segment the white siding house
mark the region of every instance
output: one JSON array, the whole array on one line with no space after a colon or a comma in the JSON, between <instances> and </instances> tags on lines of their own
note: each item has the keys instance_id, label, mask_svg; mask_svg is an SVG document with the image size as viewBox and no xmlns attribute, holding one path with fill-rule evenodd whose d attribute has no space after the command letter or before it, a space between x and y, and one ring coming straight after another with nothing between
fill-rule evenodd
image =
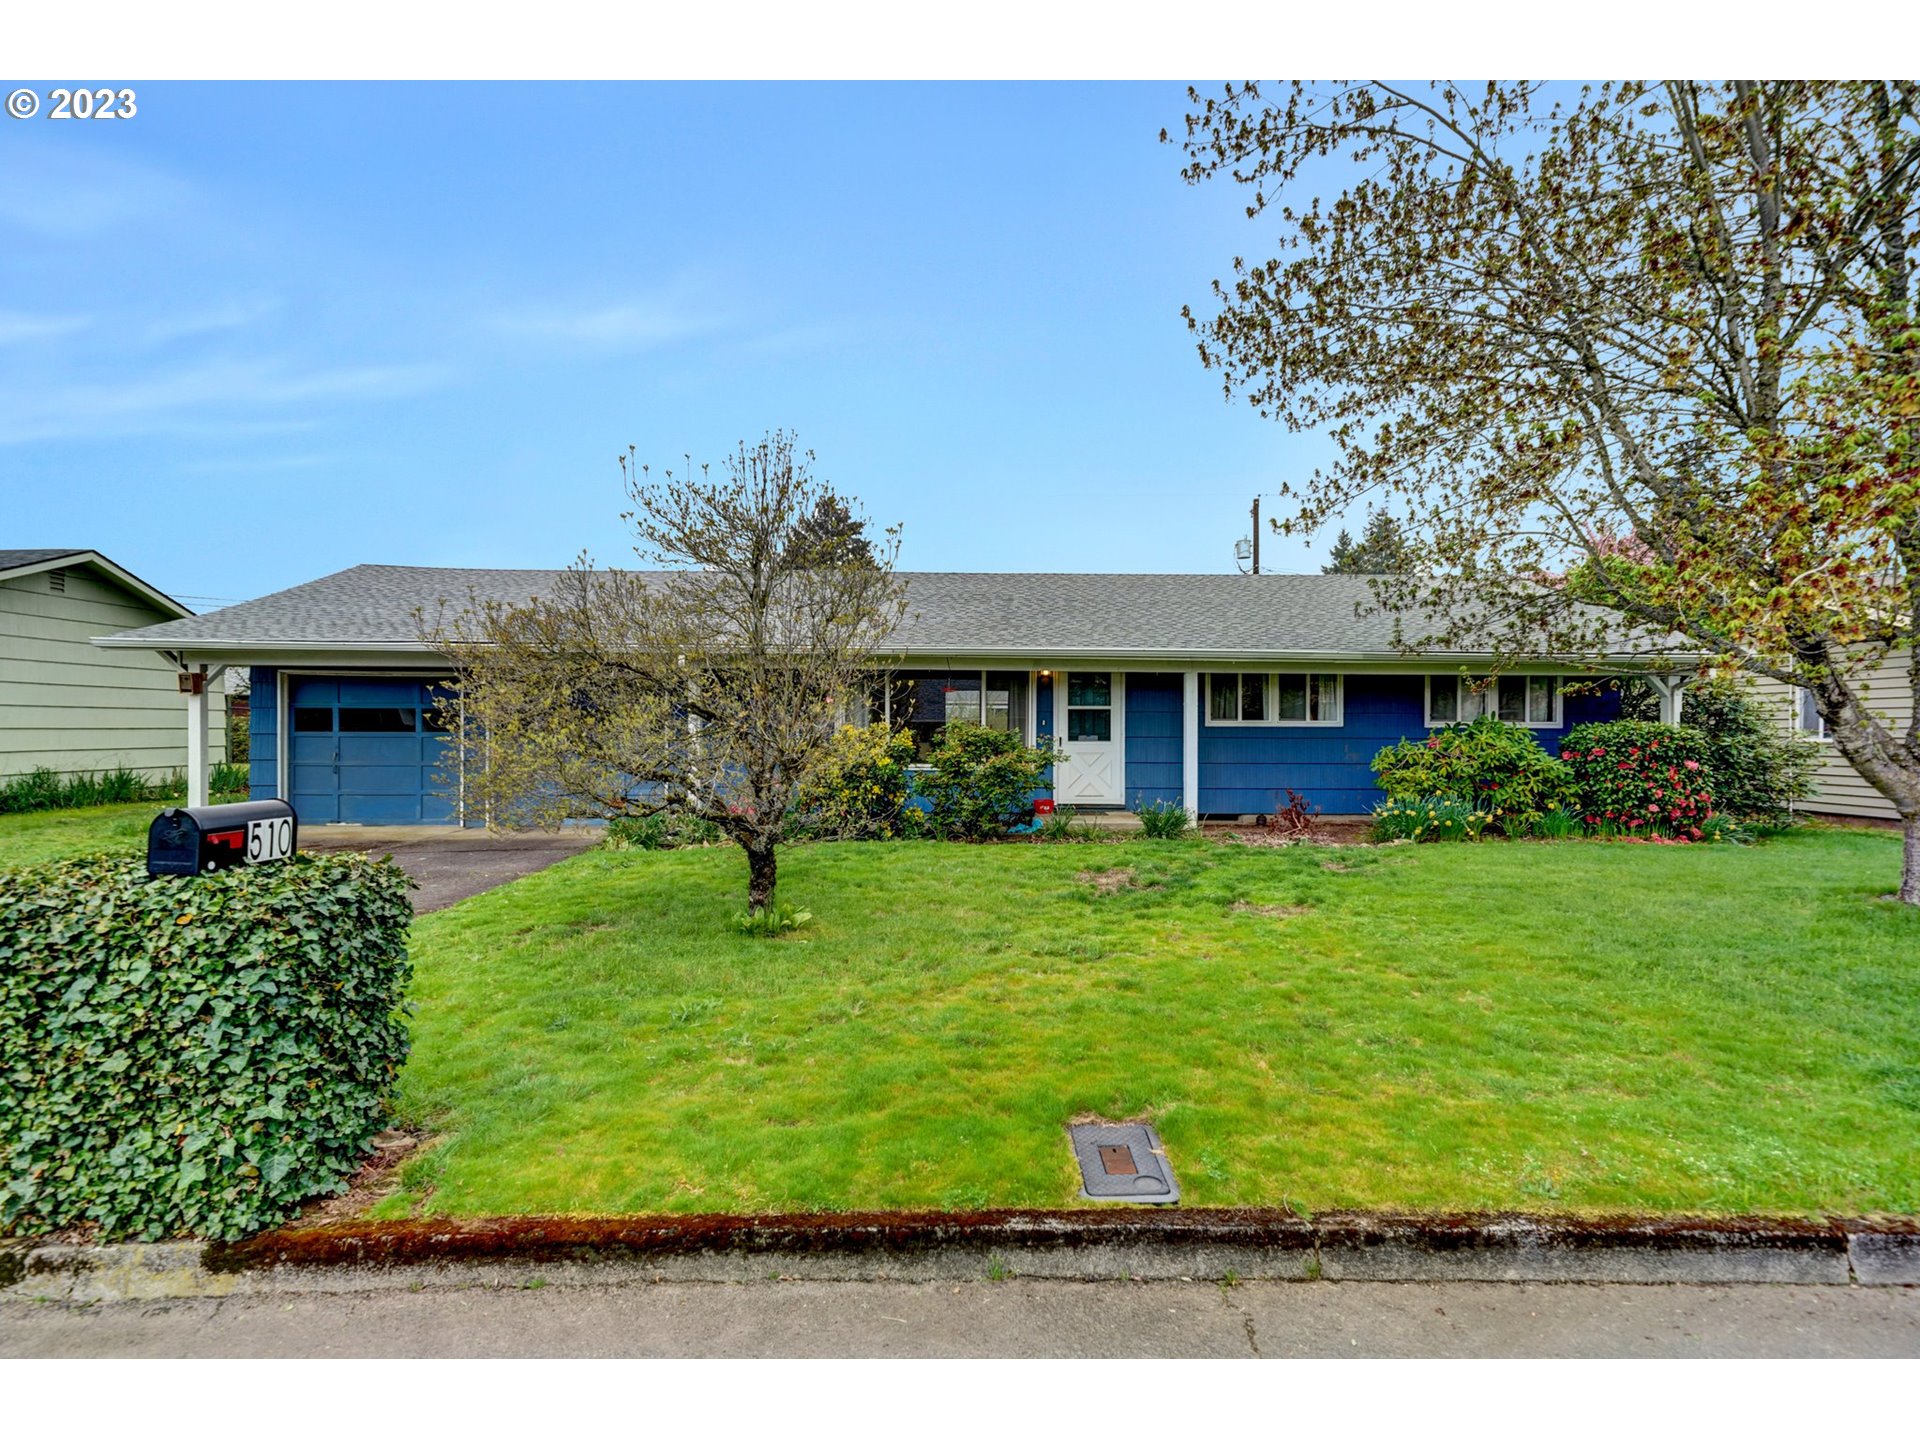
<instances>
[{"instance_id":1,"label":"white siding house","mask_svg":"<svg viewBox=\"0 0 1920 1440\"><path fill-rule=\"evenodd\" d=\"M1804 692L1769 678L1757 681L1756 692L1776 707L1782 724L1791 732L1822 741L1824 754L1816 774L1814 795L1801 806L1809 812L1848 817L1893 820L1900 818L1892 803L1863 778L1822 733L1823 728ZM1896 731L1902 731L1912 720L1913 706L1906 670L1908 655L1903 651L1892 654L1875 670L1865 685L1868 708Z\"/></svg>"},{"instance_id":2,"label":"white siding house","mask_svg":"<svg viewBox=\"0 0 1920 1440\"><path fill-rule=\"evenodd\" d=\"M0 550L0 782L43 766L67 774L125 767L159 777L187 767L186 706L178 684L179 668L159 652L96 648L93 638L189 616L192 611L90 550ZM214 695L210 704L212 759L225 759L224 696Z\"/></svg>"}]
</instances>

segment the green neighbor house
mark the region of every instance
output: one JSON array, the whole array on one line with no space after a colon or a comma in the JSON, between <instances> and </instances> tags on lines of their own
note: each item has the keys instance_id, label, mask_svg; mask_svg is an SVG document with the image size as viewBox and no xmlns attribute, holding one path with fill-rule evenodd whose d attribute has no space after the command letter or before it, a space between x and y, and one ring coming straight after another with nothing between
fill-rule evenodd
<instances>
[{"instance_id":1,"label":"green neighbor house","mask_svg":"<svg viewBox=\"0 0 1920 1440\"><path fill-rule=\"evenodd\" d=\"M189 729L198 698L184 694L182 668L163 651L96 648L94 638L191 616L193 611L91 549L15 549L0 551L0 783L44 766L66 775L124 767L158 778L188 768ZM225 759L225 695L209 692L204 702L209 757L215 764Z\"/></svg>"}]
</instances>

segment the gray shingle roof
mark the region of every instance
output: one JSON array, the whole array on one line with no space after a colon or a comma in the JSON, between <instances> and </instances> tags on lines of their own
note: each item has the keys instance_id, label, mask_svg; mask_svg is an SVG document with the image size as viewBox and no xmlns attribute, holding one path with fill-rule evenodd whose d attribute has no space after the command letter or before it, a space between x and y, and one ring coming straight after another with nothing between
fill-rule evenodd
<instances>
[{"instance_id":1,"label":"gray shingle roof","mask_svg":"<svg viewBox=\"0 0 1920 1440\"><path fill-rule=\"evenodd\" d=\"M1364 576L905 572L910 612L896 640L905 651L923 654L989 655L1004 652L1039 656L1117 653L1219 655L1393 655L1395 617L1378 612ZM363 565L248 602L112 637L112 645L260 648L290 646L391 648L417 646L416 608L432 615L443 600L457 611L472 597L518 603L546 591L560 572Z\"/></svg>"},{"instance_id":2,"label":"gray shingle roof","mask_svg":"<svg viewBox=\"0 0 1920 1440\"><path fill-rule=\"evenodd\" d=\"M55 559L70 555L89 554L85 549L54 548L50 549L0 549L0 572Z\"/></svg>"}]
</instances>

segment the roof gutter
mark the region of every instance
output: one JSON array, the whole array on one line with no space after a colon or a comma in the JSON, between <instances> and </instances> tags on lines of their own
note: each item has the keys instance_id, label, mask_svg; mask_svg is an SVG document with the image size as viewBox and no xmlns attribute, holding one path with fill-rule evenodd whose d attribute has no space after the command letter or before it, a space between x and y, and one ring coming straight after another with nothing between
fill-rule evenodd
<instances>
[{"instance_id":1,"label":"roof gutter","mask_svg":"<svg viewBox=\"0 0 1920 1440\"><path fill-rule=\"evenodd\" d=\"M1436 666L1490 664L1497 658L1490 652L1461 652L1381 650L1284 650L1125 648L908 646L876 652L886 658L921 660L999 659L1055 668L1076 664L1157 665L1176 668L1201 663L1221 666L1268 664L1355 664L1419 669ZM92 644L106 648L258 653L307 652L440 655L434 647L412 640L273 639L248 641L235 639L179 637L140 639L138 632L92 638ZM1564 655L1536 656L1520 663L1590 669L1613 666L1644 670L1700 661L1700 652L1667 652L1659 654L1592 658Z\"/></svg>"}]
</instances>

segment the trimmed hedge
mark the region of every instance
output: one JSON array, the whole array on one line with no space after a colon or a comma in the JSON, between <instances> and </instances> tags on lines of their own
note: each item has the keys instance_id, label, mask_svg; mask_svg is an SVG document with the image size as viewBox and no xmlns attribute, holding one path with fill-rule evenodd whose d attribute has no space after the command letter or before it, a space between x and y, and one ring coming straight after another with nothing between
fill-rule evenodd
<instances>
[{"instance_id":1,"label":"trimmed hedge","mask_svg":"<svg viewBox=\"0 0 1920 1440\"><path fill-rule=\"evenodd\" d=\"M203 877L147 878L142 861L97 856L0 875L0 1130L0 1223L17 1233L41 1233L93 1221L106 1238L239 1237L279 1221L312 1195L339 1192L389 1115L389 1094L409 1050L403 995L412 973L404 942L411 915L407 877L390 859L317 855Z\"/></svg>"}]
</instances>

